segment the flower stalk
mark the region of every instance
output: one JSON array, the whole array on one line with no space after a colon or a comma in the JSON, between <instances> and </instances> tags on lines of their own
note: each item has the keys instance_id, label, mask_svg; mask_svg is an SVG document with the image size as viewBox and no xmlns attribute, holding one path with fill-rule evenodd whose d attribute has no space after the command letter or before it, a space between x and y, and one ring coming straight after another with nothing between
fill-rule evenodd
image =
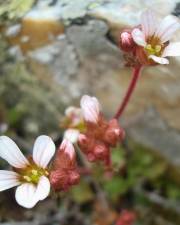
<instances>
[{"instance_id":1,"label":"flower stalk","mask_svg":"<svg viewBox=\"0 0 180 225\"><path fill-rule=\"evenodd\" d=\"M115 119L119 119L124 111L132 95L134 90L135 90L136 85L141 73L142 66L136 66L133 71L132 78L126 93L123 100L116 113L114 117Z\"/></svg>"}]
</instances>

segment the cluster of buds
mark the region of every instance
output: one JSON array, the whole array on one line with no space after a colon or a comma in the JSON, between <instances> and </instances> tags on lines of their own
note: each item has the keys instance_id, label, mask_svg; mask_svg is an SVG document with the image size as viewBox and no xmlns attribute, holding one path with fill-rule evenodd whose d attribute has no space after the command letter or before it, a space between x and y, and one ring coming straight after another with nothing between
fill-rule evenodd
<instances>
[{"instance_id":1,"label":"cluster of buds","mask_svg":"<svg viewBox=\"0 0 180 225\"><path fill-rule=\"evenodd\" d=\"M87 156L87 158L90 162L99 161L97 160L104 161L106 165L110 165L110 149L111 147L115 147L117 143L121 141L124 137L124 131L119 125L117 120L115 119L111 119L110 121L106 121L102 114L98 100L94 97L91 97L87 95L83 96L80 103L85 124L86 129L85 132L81 133L79 136L78 140L78 144L83 153Z\"/></svg>"},{"instance_id":2,"label":"cluster of buds","mask_svg":"<svg viewBox=\"0 0 180 225\"><path fill-rule=\"evenodd\" d=\"M50 182L53 187L54 190L57 191L66 191L73 185L79 184L78 183L80 179L80 175L78 171L76 160L75 150L72 144L72 143L65 139L64 139L62 143L57 151L56 156L54 160L52 168L50 172Z\"/></svg>"},{"instance_id":3,"label":"cluster of buds","mask_svg":"<svg viewBox=\"0 0 180 225\"><path fill-rule=\"evenodd\" d=\"M174 16L170 15L166 17L159 23L153 11L152 10L148 10L142 13L141 20L141 24L138 26L128 30L125 30L120 34L120 38L119 42L120 48L124 51L124 55L128 66L135 66L144 65L144 66L160 64L168 64L169 62L167 57L176 56L180 56L180 42L170 43L169 39L171 39L174 32L180 28L180 24L178 19Z\"/></svg>"}]
</instances>

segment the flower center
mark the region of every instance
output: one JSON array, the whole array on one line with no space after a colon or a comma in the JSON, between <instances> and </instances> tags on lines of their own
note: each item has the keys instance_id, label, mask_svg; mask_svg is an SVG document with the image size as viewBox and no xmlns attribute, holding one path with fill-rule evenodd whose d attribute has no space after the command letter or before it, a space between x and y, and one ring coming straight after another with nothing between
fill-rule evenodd
<instances>
[{"instance_id":1,"label":"flower center","mask_svg":"<svg viewBox=\"0 0 180 225\"><path fill-rule=\"evenodd\" d=\"M39 167L38 166L34 164L31 164L29 165L25 168L16 170L16 172L18 172L20 176L20 181L22 182L26 182L36 184L38 184L39 180L41 177L42 176L48 176L49 174L47 170Z\"/></svg>"},{"instance_id":2,"label":"flower center","mask_svg":"<svg viewBox=\"0 0 180 225\"><path fill-rule=\"evenodd\" d=\"M44 175L47 176L48 174L48 172L47 171L40 168L39 169L35 169L27 170L26 174L21 177L25 180L24 181L31 183L37 184L39 181L40 177Z\"/></svg>"},{"instance_id":3,"label":"flower center","mask_svg":"<svg viewBox=\"0 0 180 225\"><path fill-rule=\"evenodd\" d=\"M161 54L162 46L158 44L153 46L151 44L147 44L145 47L145 49L149 56L150 55L154 55L159 56Z\"/></svg>"}]
</instances>

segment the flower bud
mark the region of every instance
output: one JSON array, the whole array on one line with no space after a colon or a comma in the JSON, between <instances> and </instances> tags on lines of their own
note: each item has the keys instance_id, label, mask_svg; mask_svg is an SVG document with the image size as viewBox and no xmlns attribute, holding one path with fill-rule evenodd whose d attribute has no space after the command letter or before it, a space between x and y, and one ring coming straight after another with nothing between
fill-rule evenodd
<instances>
[{"instance_id":1,"label":"flower bud","mask_svg":"<svg viewBox=\"0 0 180 225\"><path fill-rule=\"evenodd\" d=\"M120 127L117 120L115 119L113 119L109 121L108 127L105 133L104 137L104 141L111 145L112 146L114 146L124 138L124 130L121 128Z\"/></svg>"},{"instance_id":2,"label":"flower bud","mask_svg":"<svg viewBox=\"0 0 180 225\"><path fill-rule=\"evenodd\" d=\"M94 123L96 124L98 122L100 113L100 105L98 100L96 99L98 98L87 96L89 95L85 95L81 98L81 102L80 103L84 119L87 122Z\"/></svg>"},{"instance_id":3,"label":"flower bud","mask_svg":"<svg viewBox=\"0 0 180 225\"><path fill-rule=\"evenodd\" d=\"M79 134L78 140L78 144L83 148L83 147L87 147L90 141L88 137L84 134Z\"/></svg>"},{"instance_id":4,"label":"flower bud","mask_svg":"<svg viewBox=\"0 0 180 225\"><path fill-rule=\"evenodd\" d=\"M126 30L121 33L120 34L119 45L122 50L126 52L131 52L135 46L135 44L133 38L131 34L131 31L130 30Z\"/></svg>"},{"instance_id":5,"label":"flower bud","mask_svg":"<svg viewBox=\"0 0 180 225\"><path fill-rule=\"evenodd\" d=\"M106 154L107 150L105 146L106 145L100 144L99 144L95 146L94 149L94 154L95 154L97 158L101 158L102 156Z\"/></svg>"},{"instance_id":6,"label":"flower bud","mask_svg":"<svg viewBox=\"0 0 180 225\"><path fill-rule=\"evenodd\" d=\"M63 140L63 141L59 149L58 150L53 163L52 169L50 172L50 177L49 175L50 181L50 182L55 191L65 190L63 191L65 191L69 189L69 187L78 183L80 176L77 169L76 159L74 147L73 147L72 143L67 140Z\"/></svg>"},{"instance_id":7,"label":"flower bud","mask_svg":"<svg viewBox=\"0 0 180 225\"><path fill-rule=\"evenodd\" d=\"M68 172L66 172L63 170L54 170L56 171L51 171L50 175L49 179L50 177L50 181L51 185L55 191L60 191L64 190L64 191L68 189L69 188L68 181L69 177L67 173Z\"/></svg>"}]
</instances>

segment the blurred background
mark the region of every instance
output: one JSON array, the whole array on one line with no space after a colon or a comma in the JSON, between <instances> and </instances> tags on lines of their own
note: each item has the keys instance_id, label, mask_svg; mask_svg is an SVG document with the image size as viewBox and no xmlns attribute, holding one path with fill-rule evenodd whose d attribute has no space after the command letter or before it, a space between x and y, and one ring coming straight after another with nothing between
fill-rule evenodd
<instances>
[{"instance_id":1,"label":"blurred background","mask_svg":"<svg viewBox=\"0 0 180 225\"><path fill-rule=\"evenodd\" d=\"M30 153L32 144L37 136L41 134L48 134L58 142L62 137L63 132L60 123L66 107L70 105L79 106L79 99L84 94L95 95L100 101L104 112L108 118L112 117L122 99L131 77L131 68L125 68L122 53L118 47L118 36L121 30L139 24L140 13L149 7L157 13L160 19L168 14L180 15L180 2L176 0L22 0L0 0L0 133L12 137L26 154ZM92 176L87 175L82 177L80 185L73 188L68 193L55 194L50 198L40 203L33 210L26 210L18 206L14 199L14 190L0 193L0 224L6 225L126 225L119 222L120 213L124 210L135 215L136 219L133 224L140 225L180 225L180 87L180 58L172 59L170 65L151 67L143 70L142 75L135 92L120 122L127 132L126 141L113 152L113 163L116 174L111 178L104 177L102 166L94 165ZM0 169L4 169L7 165L0 159ZM180 33L176 32L173 40L180 40Z\"/></svg>"}]
</instances>

